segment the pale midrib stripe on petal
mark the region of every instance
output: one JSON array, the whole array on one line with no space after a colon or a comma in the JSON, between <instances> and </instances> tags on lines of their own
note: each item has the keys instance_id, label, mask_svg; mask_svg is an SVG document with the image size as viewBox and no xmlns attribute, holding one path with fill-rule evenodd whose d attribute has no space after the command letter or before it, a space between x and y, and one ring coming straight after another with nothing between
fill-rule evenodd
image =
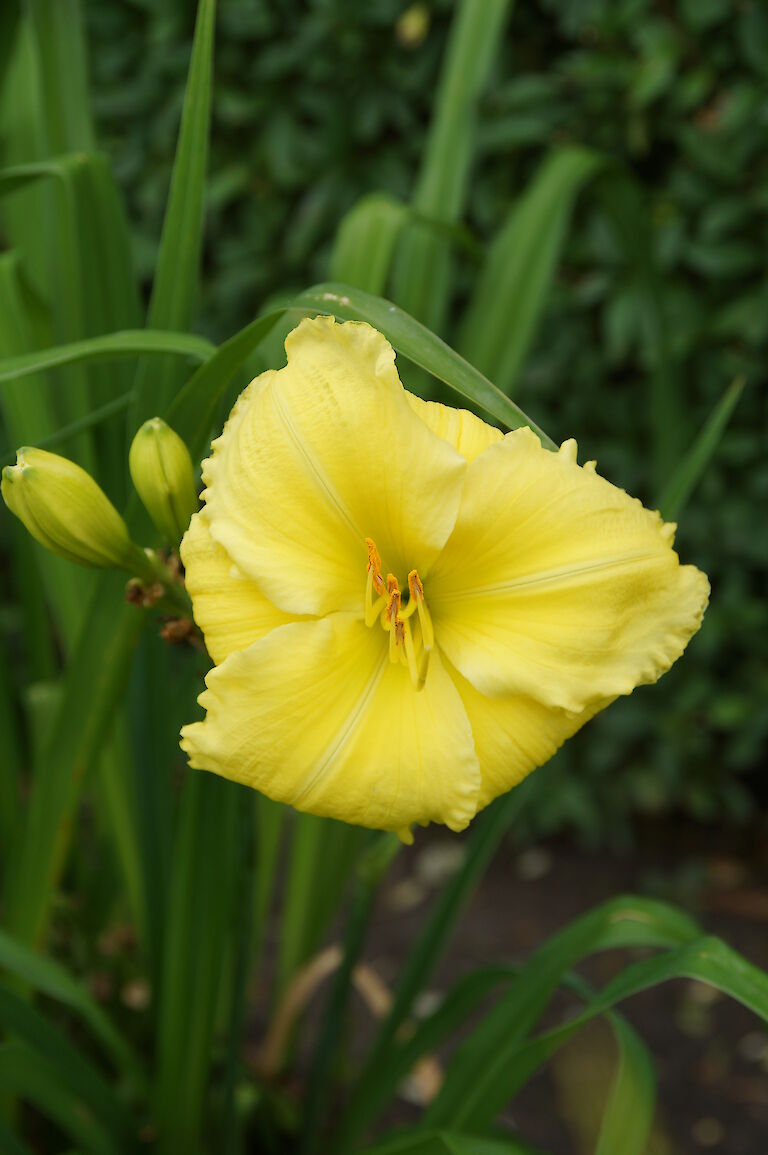
<instances>
[{"instance_id":1,"label":"pale midrib stripe on petal","mask_svg":"<svg viewBox=\"0 0 768 1155\"><path fill-rule=\"evenodd\" d=\"M306 464L309 473L324 492L331 503L359 541L363 541L365 536L356 523L346 504L328 480L315 458L310 452L295 428L290 411L285 404L278 388L273 385L273 395L277 411L293 444Z\"/></svg>"},{"instance_id":2,"label":"pale midrib stripe on petal","mask_svg":"<svg viewBox=\"0 0 768 1155\"><path fill-rule=\"evenodd\" d=\"M436 606L448 601L465 600L469 598L493 596L527 588L544 587L584 576L591 573L632 566L649 561L665 561L664 554L643 552L587 564L557 568L540 573L526 575L504 582L464 589L454 589L428 599L431 605Z\"/></svg>"},{"instance_id":3,"label":"pale midrib stripe on petal","mask_svg":"<svg viewBox=\"0 0 768 1155\"><path fill-rule=\"evenodd\" d=\"M311 779L297 796L291 800L291 805L297 807L325 777L338 755L353 733L366 710L381 679L389 659L388 651L384 650L381 660L373 672L354 710L350 715L344 728L332 745L323 755L316 770Z\"/></svg>"}]
</instances>

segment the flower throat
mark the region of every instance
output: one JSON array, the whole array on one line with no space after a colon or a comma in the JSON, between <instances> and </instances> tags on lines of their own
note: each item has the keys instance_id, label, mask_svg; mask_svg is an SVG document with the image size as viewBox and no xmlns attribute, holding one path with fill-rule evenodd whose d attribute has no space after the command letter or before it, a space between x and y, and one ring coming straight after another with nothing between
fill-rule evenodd
<instances>
[{"instance_id":1,"label":"flower throat","mask_svg":"<svg viewBox=\"0 0 768 1155\"><path fill-rule=\"evenodd\" d=\"M411 570L408 575L408 586L404 602L397 578L389 572L384 582L381 559L374 541L366 537L368 556L365 601L365 623L371 628L379 621L383 629L389 633L389 658L392 663L399 662L408 667L414 687L417 691L422 690L426 680L431 652L434 646L434 628L425 600L423 585L416 569Z\"/></svg>"}]
</instances>

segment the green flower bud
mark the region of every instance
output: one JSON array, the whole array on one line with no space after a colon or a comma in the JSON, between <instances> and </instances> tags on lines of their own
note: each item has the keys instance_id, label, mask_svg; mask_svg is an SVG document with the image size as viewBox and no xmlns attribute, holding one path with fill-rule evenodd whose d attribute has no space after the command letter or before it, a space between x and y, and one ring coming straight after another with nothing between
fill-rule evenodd
<instances>
[{"instance_id":1,"label":"green flower bud","mask_svg":"<svg viewBox=\"0 0 768 1155\"><path fill-rule=\"evenodd\" d=\"M194 478L193 465L185 443L164 421L156 417L145 422L134 437L129 454L129 468L134 485L154 524L172 546L178 546L199 503Z\"/></svg>"},{"instance_id":2,"label":"green flower bud","mask_svg":"<svg viewBox=\"0 0 768 1155\"><path fill-rule=\"evenodd\" d=\"M83 469L70 460L40 449L24 447L17 451L17 465L3 468L1 489L4 502L40 543L53 552L78 563L98 567L128 568L136 548L131 541L125 522L94 479Z\"/></svg>"}]
</instances>

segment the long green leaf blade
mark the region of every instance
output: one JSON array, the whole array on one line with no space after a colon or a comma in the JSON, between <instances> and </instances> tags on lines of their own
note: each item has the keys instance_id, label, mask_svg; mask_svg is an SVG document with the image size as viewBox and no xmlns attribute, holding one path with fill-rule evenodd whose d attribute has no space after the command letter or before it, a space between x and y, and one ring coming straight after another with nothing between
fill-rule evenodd
<instances>
[{"instance_id":1,"label":"long green leaf blade","mask_svg":"<svg viewBox=\"0 0 768 1155\"><path fill-rule=\"evenodd\" d=\"M397 240L408 217L408 209L398 201L385 194L375 193L362 198L344 217L338 229L331 258L330 280L353 285L370 293L381 295L385 290Z\"/></svg>"},{"instance_id":2,"label":"long green leaf blade","mask_svg":"<svg viewBox=\"0 0 768 1155\"><path fill-rule=\"evenodd\" d=\"M606 163L598 154L580 147L569 147L552 152L542 164L524 194L514 206L507 222L491 246L458 334L457 349L507 394L511 393L521 366L529 350L542 314L575 199L583 187Z\"/></svg>"},{"instance_id":3,"label":"long green leaf blade","mask_svg":"<svg viewBox=\"0 0 768 1155\"><path fill-rule=\"evenodd\" d=\"M32 950L0 931L0 968L35 991L59 1002L78 1015L98 1039L117 1067L129 1080L140 1086L144 1083L141 1065L137 1057L100 1007L92 999L86 990L70 976L66 970L53 960Z\"/></svg>"},{"instance_id":4,"label":"long green leaf blade","mask_svg":"<svg viewBox=\"0 0 768 1155\"><path fill-rule=\"evenodd\" d=\"M26 1000L0 983L0 1025L5 1036L17 1038L37 1054L51 1067L60 1088L67 1090L87 1108L113 1138L120 1141L120 1150L127 1150L133 1145L135 1130L133 1122L102 1075L59 1030L52 1026L40 1012Z\"/></svg>"},{"instance_id":5,"label":"long green leaf blade","mask_svg":"<svg viewBox=\"0 0 768 1155\"><path fill-rule=\"evenodd\" d=\"M115 358L170 354L205 362L217 348L205 338L186 333L151 330L129 330L105 335L16 356L0 359L0 384L59 366L97 360L109 360Z\"/></svg>"},{"instance_id":6,"label":"long green leaf blade","mask_svg":"<svg viewBox=\"0 0 768 1155\"><path fill-rule=\"evenodd\" d=\"M659 508L665 520L675 520L687 503L714 455L740 398L745 382L740 378L732 382L714 409L689 450L679 464L659 498Z\"/></svg>"},{"instance_id":7,"label":"long green leaf blade","mask_svg":"<svg viewBox=\"0 0 768 1155\"><path fill-rule=\"evenodd\" d=\"M683 978L694 979L712 986L742 1003L764 1020L768 1022L768 975L759 970L718 939L703 936L664 954L632 964L626 968L604 988L582 1013L565 1024L527 1042L514 1037L502 1040L492 1053L487 1053L485 1066L464 1089L464 1099L455 1112L462 1120L461 1126L483 1128L489 1125L503 1107L538 1067L594 1018L611 1010L618 1002L666 981Z\"/></svg>"},{"instance_id":8,"label":"long green leaf blade","mask_svg":"<svg viewBox=\"0 0 768 1155\"><path fill-rule=\"evenodd\" d=\"M434 117L420 174L413 198L413 207L419 212L448 224L457 223L462 215L476 142L476 123L478 102L488 83L491 66L511 7L510 0L462 0L456 9L440 80ZM393 298L403 309L435 331L442 332L446 313L450 283L450 244L427 226L414 223L406 228L399 240L393 278Z\"/></svg>"},{"instance_id":9,"label":"long green leaf blade","mask_svg":"<svg viewBox=\"0 0 768 1155\"><path fill-rule=\"evenodd\" d=\"M199 0L193 45L178 141L147 322L148 329L188 329L191 325L196 304L203 231L205 182L207 164L212 93L214 35L216 0ZM170 361L151 368L140 366L136 383L136 402L130 418L129 437L145 419L165 410L178 386L178 367Z\"/></svg>"},{"instance_id":10,"label":"long green leaf blade","mask_svg":"<svg viewBox=\"0 0 768 1155\"><path fill-rule=\"evenodd\" d=\"M426 1118L430 1125L474 1127L479 1117L481 1130L489 1116L480 1106L486 1104L485 1071L501 1053L509 1055L535 1024L565 975L579 960L596 951L619 945L669 946L694 940L699 933L696 924L680 912L663 904L632 897L621 897L597 907L560 931L535 952L508 992L483 1020L453 1057L440 1092L428 1111Z\"/></svg>"},{"instance_id":11,"label":"long green leaf blade","mask_svg":"<svg viewBox=\"0 0 768 1155\"><path fill-rule=\"evenodd\" d=\"M372 1148L366 1148L364 1155L536 1155L531 1148L512 1139L489 1139L446 1131L435 1131L430 1133L418 1132L407 1132L386 1140Z\"/></svg>"},{"instance_id":12,"label":"long green leaf blade","mask_svg":"<svg viewBox=\"0 0 768 1155\"><path fill-rule=\"evenodd\" d=\"M0 1044L0 1085L6 1093L11 1093L32 1104L58 1125L84 1155L122 1155L117 1143L103 1126L95 1120L79 1098L61 1085L57 1070L41 1060L40 1056L23 1044L15 1041Z\"/></svg>"},{"instance_id":13,"label":"long green leaf blade","mask_svg":"<svg viewBox=\"0 0 768 1155\"><path fill-rule=\"evenodd\" d=\"M224 977L222 962L227 956L237 864L235 831L237 808L244 803L238 788L213 776L191 770L185 785L179 829L175 846L174 867L160 999L155 1103L159 1139L158 1150L169 1155L182 1151L191 1155L200 1150L215 1017Z\"/></svg>"},{"instance_id":14,"label":"long green leaf blade","mask_svg":"<svg viewBox=\"0 0 768 1155\"><path fill-rule=\"evenodd\" d=\"M654 1117L656 1080L653 1063L646 1047L626 1021L615 1014L610 1019L619 1050L618 1068L601 1124L594 1155L612 1155L620 1150L623 1155L644 1155Z\"/></svg>"}]
</instances>

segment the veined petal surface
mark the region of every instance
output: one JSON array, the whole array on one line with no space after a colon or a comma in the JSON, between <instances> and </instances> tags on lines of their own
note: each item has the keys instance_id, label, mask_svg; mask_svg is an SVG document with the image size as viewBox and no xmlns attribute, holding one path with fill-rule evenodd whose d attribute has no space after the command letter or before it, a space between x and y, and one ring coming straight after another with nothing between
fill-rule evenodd
<instances>
[{"instance_id":1,"label":"veined petal surface","mask_svg":"<svg viewBox=\"0 0 768 1155\"><path fill-rule=\"evenodd\" d=\"M224 549L212 539L205 516L203 510L194 515L182 542L180 552L185 568L186 587L192 599L194 618L204 635L207 648L215 663L221 663L233 651L244 649L273 629L297 619L276 608L261 592L255 583L242 575Z\"/></svg>"},{"instance_id":2,"label":"veined petal surface","mask_svg":"<svg viewBox=\"0 0 768 1155\"><path fill-rule=\"evenodd\" d=\"M240 398L204 469L206 515L212 536L273 603L291 614L324 614L337 611L361 612L367 554L365 538L375 539L385 567L403 578L413 568L426 573L452 530L459 507L466 468L466 458L415 415L397 375L392 348L382 335L368 325L322 317L303 321L286 339L287 366L256 379Z\"/></svg>"},{"instance_id":3,"label":"veined petal surface","mask_svg":"<svg viewBox=\"0 0 768 1155\"><path fill-rule=\"evenodd\" d=\"M371 630L351 615L335 614L316 621L300 622L277 628L245 650L235 652L208 674L200 701L207 711L205 720L183 728L181 741L193 767L210 770L306 811L374 828L402 830L413 823L441 822L456 830L464 828L475 814L481 779L470 727L457 689L435 654L423 692L415 693L405 667L389 662L386 636L378 626Z\"/></svg>"},{"instance_id":4,"label":"veined petal surface","mask_svg":"<svg viewBox=\"0 0 768 1155\"><path fill-rule=\"evenodd\" d=\"M484 695L525 695L547 706L579 713L599 700L629 693L638 684L655 681L675 661L700 623L710 589L706 577L692 566L680 566L671 544L674 527L589 469L576 465L574 443L566 443L557 455L544 450L533 432L520 428L487 449L469 465L465 490L455 529L425 585L438 643L458 670Z\"/></svg>"}]
</instances>

